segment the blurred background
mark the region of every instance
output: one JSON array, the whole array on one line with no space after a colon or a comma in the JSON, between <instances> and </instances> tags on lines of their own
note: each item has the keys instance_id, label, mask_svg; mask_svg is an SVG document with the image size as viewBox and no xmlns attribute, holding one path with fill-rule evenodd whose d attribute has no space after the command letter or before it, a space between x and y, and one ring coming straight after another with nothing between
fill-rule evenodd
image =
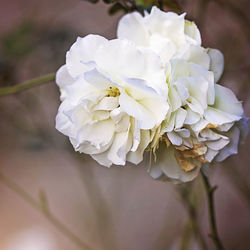
<instances>
[{"instance_id":1,"label":"blurred background","mask_svg":"<svg viewBox=\"0 0 250 250\"><path fill-rule=\"evenodd\" d=\"M145 171L146 165L104 168L100 166L87 155L80 155L74 152L67 138L55 129L55 118L59 104L59 92L54 82L18 94L0 98L0 250L75 250L82 249L111 250L136 250L213 249L213 244L208 236L209 230L206 201L200 177L192 184L178 185L153 180ZM107 15L109 6L101 2L96 4L78 0L14 0L8 1L0 0L0 87L11 86L31 78L56 71L65 62L65 53L78 36L84 36L90 33L99 34L108 38L115 38L116 25L122 13L112 16ZM243 102L248 118L250 114L250 31L249 0L183 0L177 2L183 11L187 12L187 19L195 21L201 30L204 47L213 47L221 50L225 56L225 70L221 83L232 89ZM215 194L216 212L219 233L226 249L250 250L250 161L249 152L250 142L248 138L237 156L233 156L211 171L211 183L218 186ZM44 204L44 211L37 209L35 204Z\"/></svg>"}]
</instances>

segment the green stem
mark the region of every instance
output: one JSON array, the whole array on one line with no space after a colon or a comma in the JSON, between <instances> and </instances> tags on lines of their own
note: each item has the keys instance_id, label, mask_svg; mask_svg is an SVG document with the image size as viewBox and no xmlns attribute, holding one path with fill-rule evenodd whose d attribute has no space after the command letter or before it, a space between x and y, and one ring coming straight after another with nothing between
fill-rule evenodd
<instances>
[{"instance_id":1,"label":"green stem","mask_svg":"<svg viewBox=\"0 0 250 250\"><path fill-rule=\"evenodd\" d=\"M36 86L38 86L45 83L48 83L55 80L55 73L51 73L46 75L29 80L17 85L9 87L0 88L0 97L3 96L14 94L18 93Z\"/></svg>"},{"instance_id":2,"label":"green stem","mask_svg":"<svg viewBox=\"0 0 250 250\"><path fill-rule=\"evenodd\" d=\"M158 0L158 3L160 10L164 11L163 10L163 0Z\"/></svg>"},{"instance_id":3,"label":"green stem","mask_svg":"<svg viewBox=\"0 0 250 250\"><path fill-rule=\"evenodd\" d=\"M60 232L70 240L77 246L81 249L84 250L90 250L91 248L79 238L74 234L61 222L47 209L45 210L43 206L37 201L30 196L27 192L7 177L1 173L0 174L0 181L4 184L10 189L14 192L20 197L28 203L35 209L39 212L43 214L48 221L54 225L59 232Z\"/></svg>"},{"instance_id":4,"label":"green stem","mask_svg":"<svg viewBox=\"0 0 250 250\"><path fill-rule=\"evenodd\" d=\"M199 227L198 218L197 213L196 204L193 204L192 205L190 193L191 195L191 190L186 188L186 186L184 187L180 187L179 189L179 193L184 205L185 206L188 213L190 219L190 223L187 226L193 230L194 235L198 241L199 245L200 245L200 249L204 250L208 250L206 243L204 239L200 228Z\"/></svg>"},{"instance_id":5,"label":"green stem","mask_svg":"<svg viewBox=\"0 0 250 250\"><path fill-rule=\"evenodd\" d=\"M210 227L210 235L209 235L212 239L215 245L217 250L224 250L224 248L218 234L218 232L216 224L216 218L214 204L214 191L215 191L217 187L216 186L212 187L211 186L208 177L201 171L202 176L206 192L207 196L208 204L208 208Z\"/></svg>"}]
</instances>

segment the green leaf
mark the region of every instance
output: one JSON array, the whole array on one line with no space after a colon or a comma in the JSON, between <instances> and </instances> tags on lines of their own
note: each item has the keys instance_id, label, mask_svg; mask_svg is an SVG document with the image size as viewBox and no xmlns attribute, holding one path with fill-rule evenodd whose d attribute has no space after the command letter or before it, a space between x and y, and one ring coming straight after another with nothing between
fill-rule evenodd
<instances>
[{"instance_id":1,"label":"green leaf","mask_svg":"<svg viewBox=\"0 0 250 250\"><path fill-rule=\"evenodd\" d=\"M83 0L94 4L98 3L99 0Z\"/></svg>"},{"instance_id":2,"label":"green leaf","mask_svg":"<svg viewBox=\"0 0 250 250\"><path fill-rule=\"evenodd\" d=\"M116 3L110 7L108 11L109 15L113 15L120 11L122 11L126 12L126 8L121 4L120 3Z\"/></svg>"},{"instance_id":3,"label":"green leaf","mask_svg":"<svg viewBox=\"0 0 250 250\"><path fill-rule=\"evenodd\" d=\"M104 3L109 4L114 3L116 1L114 0L103 0Z\"/></svg>"},{"instance_id":4,"label":"green leaf","mask_svg":"<svg viewBox=\"0 0 250 250\"><path fill-rule=\"evenodd\" d=\"M163 6L164 6L170 9L179 12L177 11L181 11L181 7L180 6L176 0L163 0Z\"/></svg>"}]
</instances>

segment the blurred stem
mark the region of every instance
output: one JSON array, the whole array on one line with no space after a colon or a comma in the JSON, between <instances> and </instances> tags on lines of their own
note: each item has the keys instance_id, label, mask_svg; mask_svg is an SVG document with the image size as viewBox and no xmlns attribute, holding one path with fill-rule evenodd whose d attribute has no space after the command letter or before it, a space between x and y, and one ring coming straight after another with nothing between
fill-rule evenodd
<instances>
[{"instance_id":1,"label":"blurred stem","mask_svg":"<svg viewBox=\"0 0 250 250\"><path fill-rule=\"evenodd\" d=\"M127 2L129 2L131 4L131 8L130 8L129 12L137 11L138 12L143 16L144 16L144 12L142 8L141 8L137 5L136 0L127 0ZM126 0L124 0L125 1L126 3Z\"/></svg>"},{"instance_id":2,"label":"blurred stem","mask_svg":"<svg viewBox=\"0 0 250 250\"><path fill-rule=\"evenodd\" d=\"M120 1L121 3L125 8L127 12L129 12L130 8L127 3L126 0L122 0ZM119 2L119 1L118 0L118 2Z\"/></svg>"},{"instance_id":3,"label":"blurred stem","mask_svg":"<svg viewBox=\"0 0 250 250\"><path fill-rule=\"evenodd\" d=\"M187 222L184 227L184 229L182 235L182 240L181 240L179 249L182 250L186 250L190 249L191 240L192 232L192 227L190 222Z\"/></svg>"},{"instance_id":4,"label":"blurred stem","mask_svg":"<svg viewBox=\"0 0 250 250\"><path fill-rule=\"evenodd\" d=\"M158 3L160 10L163 10L163 0L158 0Z\"/></svg>"},{"instance_id":5,"label":"blurred stem","mask_svg":"<svg viewBox=\"0 0 250 250\"><path fill-rule=\"evenodd\" d=\"M28 203L35 209L39 212L43 214L48 221L56 227L56 229L69 239L72 242L81 249L84 250L90 250L91 248L79 238L74 234L61 222L47 209L44 209L43 205L34 199L23 189L7 177L1 173L0 174L0 181L15 193L24 200Z\"/></svg>"},{"instance_id":6,"label":"blurred stem","mask_svg":"<svg viewBox=\"0 0 250 250\"><path fill-rule=\"evenodd\" d=\"M84 188L88 196L89 202L92 208L95 218L96 223L97 221L97 228L103 249L117 249L116 235L116 231L113 222L113 218L112 211L110 205L106 200L103 194L102 189L99 182L95 181L95 177L94 171L92 167L88 168L82 168L84 158L81 154L73 155L79 160L79 164L77 164L77 168L80 174ZM94 223L93 219L91 223Z\"/></svg>"},{"instance_id":7,"label":"blurred stem","mask_svg":"<svg viewBox=\"0 0 250 250\"><path fill-rule=\"evenodd\" d=\"M31 88L34 87L38 86L42 84L48 83L55 80L55 73L49 73L51 74L44 75L40 77L35 78L24 82L14 86L8 87L0 88L0 97L3 96L14 94L18 93Z\"/></svg>"},{"instance_id":8,"label":"blurred stem","mask_svg":"<svg viewBox=\"0 0 250 250\"><path fill-rule=\"evenodd\" d=\"M182 188L180 188L179 191L180 194L183 202L186 208L190 219L190 223L189 226L192 230L194 234L194 235L197 239L200 246L202 250L206 250L208 249L206 245L206 243L201 232L201 229L199 228L199 224L198 222L196 206L195 205L191 203L190 198L189 189L188 191L186 187ZM188 239L186 234L183 235L185 236L183 240L185 244L183 245L186 245L186 242ZM182 248L180 249L184 249L186 248Z\"/></svg>"},{"instance_id":9,"label":"blurred stem","mask_svg":"<svg viewBox=\"0 0 250 250\"><path fill-rule=\"evenodd\" d=\"M201 171L201 173L207 196L208 204L208 208L210 227L210 232L209 236L212 238L217 250L224 250L224 248L218 234L216 223L216 218L214 204L214 191L216 190L217 186L211 187L208 177Z\"/></svg>"}]
</instances>

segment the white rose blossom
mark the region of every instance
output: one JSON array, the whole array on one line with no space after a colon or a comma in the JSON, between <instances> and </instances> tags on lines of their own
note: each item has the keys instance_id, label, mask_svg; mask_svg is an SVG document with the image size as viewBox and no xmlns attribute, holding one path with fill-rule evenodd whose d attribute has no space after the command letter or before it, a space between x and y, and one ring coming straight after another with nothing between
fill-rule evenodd
<instances>
[{"instance_id":1,"label":"white rose blossom","mask_svg":"<svg viewBox=\"0 0 250 250\"><path fill-rule=\"evenodd\" d=\"M105 166L118 165L125 165L127 161L137 164L141 162L145 151L150 151L154 156L150 163L149 172L153 178L161 178L184 182L193 180L198 174L202 165L224 160L229 156L237 153L240 136L247 133L242 103L237 99L232 91L218 84L224 68L224 58L221 52L215 49L206 49L201 46L201 38L200 33L195 23L184 19L185 14L180 15L170 12L164 12L153 6L150 14L146 13L144 18L138 13L127 14L120 20L117 33L119 39L109 40L97 35L89 35L83 38L78 38L67 53L66 62L57 72L56 81L60 89L62 102L59 108L56 120L56 128L68 137L76 151L89 154L99 163Z\"/></svg>"},{"instance_id":2,"label":"white rose blossom","mask_svg":"<svg viewBox=\"0 0 250 250\"><path fill-rule=\"evenodd\" d=\"M224 65L224 59L222 53L215 49L204 49L201 45L201 36L196 24L185 19L185 13L181 15L171 12L164 12L154 6L149 14L146 13L144 17L136 12L123 16L119 22L117 33L118 38L131 40L138 46L143 48L152 50L159 55L164 63L168 63L170 59L179 58L196 63L208 70L214 71L215 80L217 81L220 77L222 73Z\"/></svg>"},{"instance_id":3,"label":"white rose blossom","mask_svg":"<svg viewBox=\"0 0 250 250\"><path fill-rule=\"evenodd\" d=\"M76 151L89 154L102 165L109 166L113 163L119 165L125 165L127 160L137 164L142 160L143 153L150 141L150 129L160 125L164 119L169 108L168 104L165 100L167 96L168 89L165 83L165 71L158 57L155 53L148 51L145 52L138 49L129 41L116 39L109 41L102 37L93 35L90 35L83 38L78 38L69 51L66 58L66 64L58 70L56 79L61 91L61 98L63 101L59 109L56 119L56 128L65 135L69 136L70 140ZM156 86L155 89L151 86Z\"/></svg>"}]
</instances>

